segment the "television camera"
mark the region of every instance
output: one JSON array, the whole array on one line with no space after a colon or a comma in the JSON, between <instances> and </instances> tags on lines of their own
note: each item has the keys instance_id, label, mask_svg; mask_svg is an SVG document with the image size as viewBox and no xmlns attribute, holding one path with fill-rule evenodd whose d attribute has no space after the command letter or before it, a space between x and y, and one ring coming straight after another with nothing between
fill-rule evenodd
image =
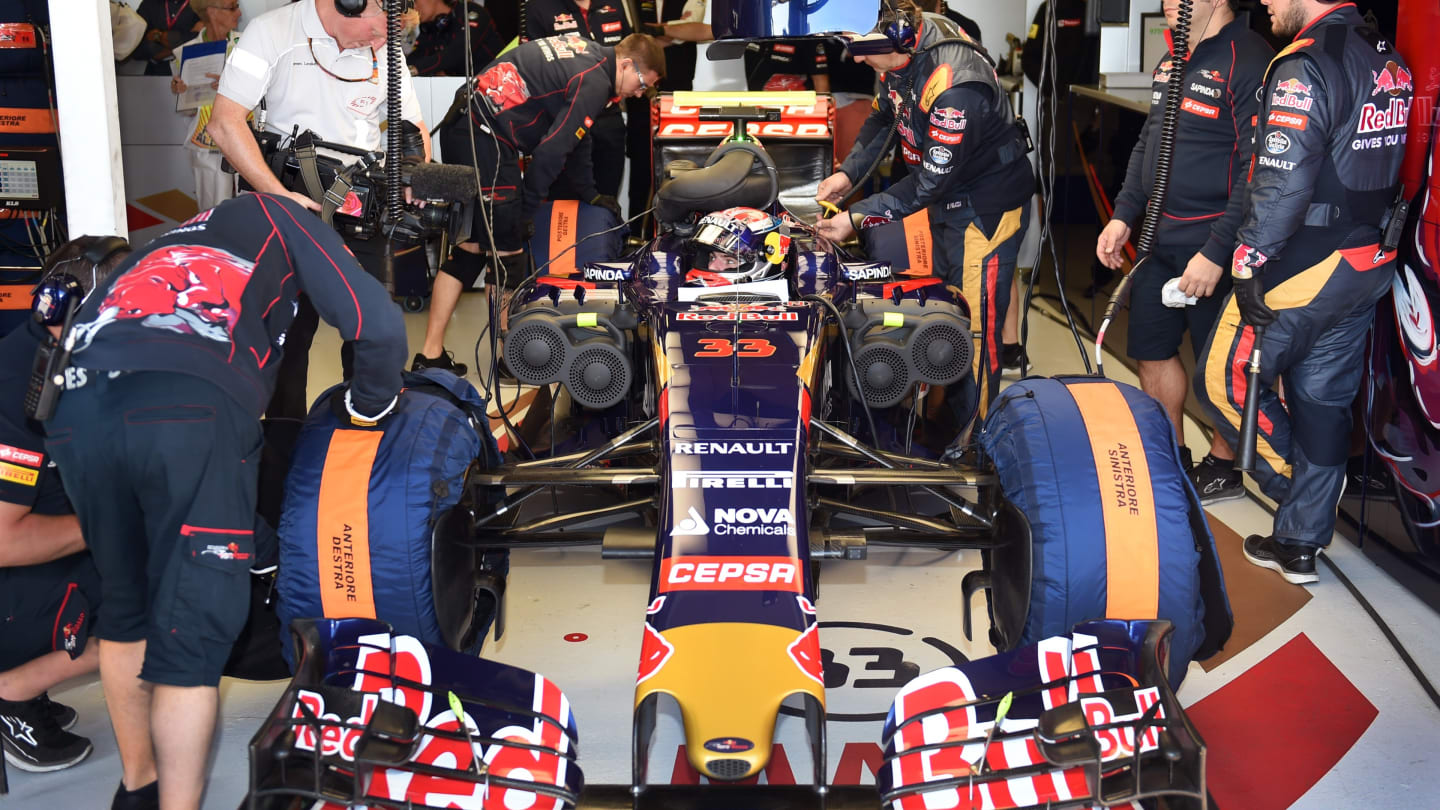
<instances>
[{"instance_id":1,"label":"television camera","mask_svg":"<svg viewBox=\"0 0 1440 810\"><path fill-rule=\"evenodd\" d=\"M311 132L293 132L289 136L267 131L255 132L262 155L277 178L290 190L302 192L322 205L322 218L349 241L366 242L382 236L398 248L422 244L442 235L449 244L468 240L478 191L474 173L469 167L423 162L423 143L418 128L405 120L402 144L401 188L392 190L384 165L385 152L366 150L320 139ZM388 205L392 193L400 199L400 205ZM410 199L406 202L403 189L410 188ZM252 188L241 178L241 189Z\"/></svg>"}]
</instances>

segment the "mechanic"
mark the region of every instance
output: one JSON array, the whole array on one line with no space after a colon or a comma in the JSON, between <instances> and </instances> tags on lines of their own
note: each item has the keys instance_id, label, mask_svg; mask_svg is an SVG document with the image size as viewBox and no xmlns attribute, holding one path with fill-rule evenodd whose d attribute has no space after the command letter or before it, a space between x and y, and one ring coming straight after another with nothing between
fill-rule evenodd
<instances>
[{"instance_id":1,"label":"mechanic","mask_svg":"<svg viewBox=\"0 0 1440 810\"><path fill-rule=\"evenodd\" d=\"M1236 0L1195 0L1190 48L1175 138L1183 159L1175 160L1153 250L1132 283L1127 354L1137 361L1141 388L1162 403L1172 421L1185 466L1204 505L1245 496L1243 481L1232 465L1233 452L1218 432L1212 434L1210 453L1196 466L1184 441L1183 414L1189 379L1178 352L1187 327L1197 361L1231 286L1223 265L1228 264L1240 215L1258 100L1256 94L1273 51L1263 37L1235 18ZM1123 268L1125 244L1144 215L1154 184L1172 57L1166 53L1155 67L1150 111L1130 158L1123 188L1116 197L1114 215L1099 235L1095 252L1100 262L1114 271ZM1178 291L1199 301L1177 308L1162 303L1162 288L1178 277ZM1179 0L1166 0L1162 8L1172 29L1177 23Z\"/></svg>"},{"instance_id":2,"label":"mechanic","mask_svg":"<svg viewBox=\"0 0 1440 810\"><path fill-rule=\"evenodd\" d=\"M8 393L0 402L0 736L6 760L22 770L44 772L65 769L85 759L93 749L89 740L66 731L76 720L75 710L48 699L47 691L68 679L94 672L99 664L98 646L86 642L102 597L99 579L57 470L45 450L42 426L27 416L24 395L40 345L58 339L65 309L108 275L130 251L123 238L86 236L65 243L48 256L37 291L35 315L0 341L0 389Z\"/></svg>"},{"instance_id":3,"label":"mechanic","mask_svg":"<svg viewBox=\"0 0 1440 810\"><path fill-rule=\"evenodd\" d=\"M1001 332L1019 248L1027 222L1034 184L1025 135L1018 129L1006 95L982 53L945 17L922 13L907 0L885 7L874 31L847 44L852 56L880 73L883 93L875 98L872 111L840 171L823 180L815 193L818 200L839 204L884 149L891 128L898 130L910 175L887 190L859 201L843 214L819 221L818 232L835 242L848 239L859 229L887 223L926 209L935 246L934 265L937 274L960 287L980 323L981 351L976 354L977 379L984 376L980 407L982 417L999 388Z\"/></svg>"},{"instance_id":4,"label":"mechanic","mask_svg":"<svg viewBox=\"0 0 1440 810\"><path fill-rule=\"evenodd\" d=\"M693 90L698 54L698 43L713 40L711 26L705 22L708 0L641 0L639 10L641 32L655 37L666 49L666 72L657 87L660 93ZM655 168L651 159L652 135L650 124L650 101L646 98L626 101L627 129L627 153L630 163L628 194L629 211L634 215L649 208L652 199ZM631 223L631 235L643 238L650 220L645 218Z\"/></svg>"},{"instance_id":5,"label":"mechanic","mask_svg":"<svg viewBox=\"0 0 1440 810\"><path fill-rule=\"evenodd\" d=\"M122 792L141 788L158 775L161 804L167 808L198 808L218 706L217 684L229 653L248 616L261 436L260 418L276 384L301 292L307 293L322 316L355 344L355 375L344 396L333 396L342 425L366 430L390 413L399 392L407 342L402 317L386 290L351 257L339 235L289 197L262 192L239 196L193 218L134 253L83 305L65 342L74 349L57 412L47 423L46 447L55 459L103 582L104 610L94 629L100 641L101 678L123 768Z\"/></svg>"},{"instance_id":6,"label":"mechanic","mask_svg":"<svg viewBox=\"0 0 1440 810\"><path fill-rule=\"evenodd\" d=\"M492 61L506 44L485 7L472 0L415 0L415 10L419 17L418 35L408 60L414 74L425 76L466 76L479 70ZM470 28L469 34L471 55L470 70L466 70L465 47L465 26Z\"/></svg>"},{"instance_id":7,"label":"mechanic","mask_svg":"<svg viewBox=\"0 0 1440 810\"><path fill-rule=\"evenodd\" d=\"M621 0L598 0L598 8L592 0L526 0L524 40L536 40L547 37L574 34L605 46L614 47L634 32ZM594 122L589 131L594 153L614 157L593 163L593 185L602 199L579 198L611 209L622 219L618 196L624 174L627 130L620 105L614 105L593 116ZM649 120L647 115L635 121L635 126L649 128Z\"/></svg>"},{"instance_id":8,"label":"mechanic","mask_svg":"<svg viewBox=\"0 0 1440 810\"><path fill-rule=\"evenodd\" d=\"M590 171L592 140L586 137L604 109L619 98L638 98L656 85L666 72L663 47L646 34L632 34L613 48L596 44L574 33L523 43L489 65L475 80L467 112L441 128L441 157L448 163L472 163L480 173L482 195L492 202L477 206L472 233L478 241L493 229L496 282L511 289L523 279L521 243L533 230L533 214L563 169L579 187L580 199L593 199L597 196ZM416 370L438 366L462 375L467 371L443 346L445 331L463 290L469 288L484 270L481 241L459 244L434 279L424 345L411 366ZM523 153L531 158L522 178L519 157Z\"/></svg>"},{"instance_id":9,"label":"mechanic","mask_svg":"<svg viewBox=\"0 0 1440 810\"><path fill-rule=\"evenodd\" d=\"M226 158L255 190L287 197L312 210L320 210L320 204L299 191L288 190L269 169L245 117L263 101L265 128L288 137L294 129L313 132L320 139L368 150L383 150L380 125L386 118L387 53L385 16L378 0L302 0L261 15L252 20L227 59L207 130ZM309 407L306 391L309 351L319 320L314 306L302 295L299 314L289 332L290 345L269 416L303 419ZM410 75L402 60L401 90L402 117L421 130L426 160L431 154L430 142ZM383 246L379 240L351 244L351 250L369 266ZM353 348L342 348L342 366L348 373Z\"/></svg>"},{"instance_id":10,"label":"mechanic","mask_svg":"<svg viewBox=\"0 0 1440 810\"><path fill-rule=\"evenodd\" d=\"M1315 557L1331 540L1344 481L1353 401L1361 380L1365 340L1377 300L1389 289L1394 273L1395 251L1382 248L1380 224L1396 198L1413 88L1412 76L1392 43L1367 25L1353 4L1303 0L1271 0L1267 3L1275 35L1296 37L1271 64L1263 86L1251 170L1231 265L1233 288L1195 374L1195 392L1211 410L1216 426L1234 448L1248 384L1247 362L1262 327L1259 418L1255 477L1264 492L1278 503L1271 536L1252 535L1243 542L1246 558L1296 584L1318 581ZM1284 403L1271 386L1283 379Z\"/></svg>"}]
</instances>

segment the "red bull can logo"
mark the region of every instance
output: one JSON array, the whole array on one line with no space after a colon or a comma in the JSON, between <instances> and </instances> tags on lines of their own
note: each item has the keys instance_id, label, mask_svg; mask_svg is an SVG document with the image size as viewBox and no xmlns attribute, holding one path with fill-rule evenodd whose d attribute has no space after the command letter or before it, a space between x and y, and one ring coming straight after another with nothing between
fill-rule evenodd
<instances>
[{"instance_id":1,"label":"red bull can logo","mask_svg":"<svg viewBox=\"0 0 1440 810\"><path fill-rule=\"evenodd\" d=\"M1374 86L1371 96L1378 95L1383 92L1392 96L1396 96L1406 92L1413 92L1413 77L1410 71L1393 61L1386 62L1385 68L1378 72L1372 71Z\"/></svg>"}]
</instances>

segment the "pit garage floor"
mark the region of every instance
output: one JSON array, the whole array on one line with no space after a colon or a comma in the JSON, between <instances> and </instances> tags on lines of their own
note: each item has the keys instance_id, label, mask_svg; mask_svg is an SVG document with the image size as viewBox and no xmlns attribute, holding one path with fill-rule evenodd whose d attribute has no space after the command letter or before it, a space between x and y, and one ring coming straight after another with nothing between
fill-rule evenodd
<instances>
[{"instance_id":1,"label":"pit garage floor","mask_svg":"<svg viewBox=\"0 0 1440 810\"><path fill-rule=\"evenodd\" d=\"M1303 589L1244 562L1238 546L1244 534L1267 533L1270 517L1258 501L1244 498L1210 509L1237 621L1231 644L1214 660L1193 664L1179 695L1210 746L1210 789L1220 808L1283 808L1440 807L1440 711L1355 597L1322 565L1320 584ZM976 642L967 641L961 630L960 578L978 564L978 553L875 550L867 561L825 563L819 600L822 644L835 655L828 677L830 781L869 784L879 760L880 723L894 692L908 676L987 653L983 606L977 598ZM513 554L507 635L485 649L495 659L544 673L566 690L578 719L584 776L591 783L623 783L629 779L629 718L650 571L644 563L601 561L597 551L532 551ZM121 771L97 677L53 689L51 696L79 710L78 733L93 739L91 758L68 771L35 775L10 768L11 794L0 801L2 807L87 810L108 807ZM1338 535L1327 554L1393 631L1423 673L1440 682L1440 619ZM221 720L205 808L230 810L240 805L247 786L247 742L282 690L283 682L222 682ZM1071 337L1040 301L1030 315L1033 374L1074 373L1084 371ZM811 766L799 718L781 717L776 757L764 780L778 782L806 781ZM650 766L653 781L696 782L679 750L682 739L677 713L661 718ZM484 315L483 295L470 294L451 327L449 344L474 369L473 347ZM338 334L323 326L314 346L310 383L312 396L339 378ZM426 315L406 315L412 349L420 345ZM1133 375L1114 357L1106 372L1133 384ZM1199 426L1186 427L1190 447L1209 446Z\"/></svg>"}]
</instances>

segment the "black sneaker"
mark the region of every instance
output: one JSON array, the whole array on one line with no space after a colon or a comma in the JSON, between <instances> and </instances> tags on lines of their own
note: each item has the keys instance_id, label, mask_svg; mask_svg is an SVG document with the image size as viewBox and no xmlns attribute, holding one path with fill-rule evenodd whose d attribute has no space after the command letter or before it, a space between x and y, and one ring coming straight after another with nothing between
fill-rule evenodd
<instances>
[{"instance_id":1,"label":"black sneaker","mask_svg":"<svg viewBox=\"0 0 1440 810\"><path fill-rule=\"evenodd\" d=\"M158 779L140 788L133 790L125 790L123 780L118 788L112 801L111 810L159 810L158 787Z\"/></svg>"},{"instance_id":2,"label":"black sneaker","mask_svg":"<svg viewBox=\"0 0 1440 810\"><path fill-rule=\"evenodd\" d=\"M1296 585L1319 582L1315 562L1320 550L1315 546L1283 544L1268 536L1250 535L1243 543L1244 555L1252 564L1277 571L1287 581Z\"/></svg>"},{"instance_id":3,"label":"black sneaker","mask_svg":"<svg viewBox=\"0 0 1440 810\"><path fill-rule=\"evenodd\" d=\"M75 725L78 719L78 714L73 708L50 699L47 693L42 693L36 700L40 702L45 709L62 729L68 731Z\"/></svg>"},{"instance_id":4,"label":"black sneaker","mask_svg":"<svg viewBox=\"0 0 1440 810\"><path fill-rule=\"evenodd\" d=\"M19 769L32 772L46 772L64 769L79 763L91 754L92 746L89 740L63 730L40 699L36 698L29 701L19 702L0 700L0 737L6 761Z\"/></svg>"},{"instance_id":5,"label":"black sneaker","mask_svg":"<svg viewBox=\"0 0 1440 810\"><path fill-rule=\"evenodd\" d=\"M1180 460L1183 469L1190 472L1194 466L1193 457L1192 453L1189 447L1185 445L1179 445Z\"/></svg>"},{"instance_id":6,"label":"black sneaker","mask_svg":"<svg viewBox=\"0 0 1440 810\"><path fill-rule=\"evenodd\" d=\"M1004 370L1019 370L1024 362L1026 357L1024 350L1021 344L1002 344L1001 359L1001 365Z\"/></svg>"},{"instance_id":7,"label":"black sneaker","mask_svg":"<svg viewBox=\"0 0 1440 810\"><path fill-rule=\"evenodd\" d=\"M1219 459L1208 453L1203 459L1189 471L1189 476L1202 504L1207 505L1243 497L1246 493L1241 472L1233 470L1233 461Z\"/></svg>"},{"instance_id":8,"label":"black sneaker","mask_svg":"<svg viewBox=\"0 0 1440 810\"><path fill-rule=\"evenodd\" d=\"M443 369L463 378L468 373L468 365L454 361L454 353L443 349L438 358L427 358L421 353L417 353L412 362L411 371L418 371L429 368Z\"/></svg>"}]
</instances>

